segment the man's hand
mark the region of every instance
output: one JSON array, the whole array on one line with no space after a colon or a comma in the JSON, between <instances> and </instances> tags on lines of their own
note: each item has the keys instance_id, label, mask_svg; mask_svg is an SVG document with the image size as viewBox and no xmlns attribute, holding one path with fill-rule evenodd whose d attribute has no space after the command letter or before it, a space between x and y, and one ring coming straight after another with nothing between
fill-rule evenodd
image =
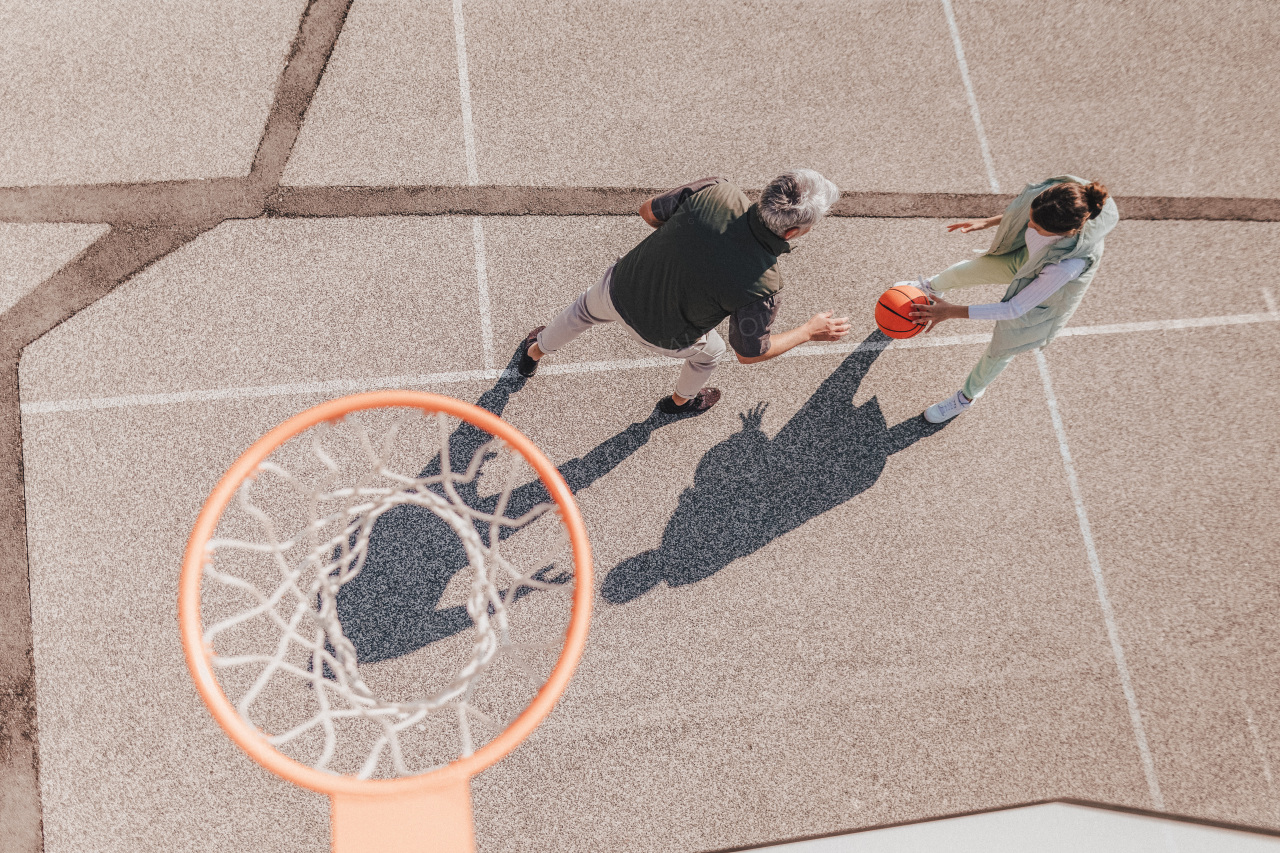
<instances>
[{"instance_id":1,"label":"man's hand","mask_svg":"<svg viewBox=\"0 0 1280 853\"><path fill-rule=\"evenodd\" d=\"M850 332L850 325L847 317L837 318L832 317L833 312L829 311L815 314L804 326L808 341L838 341Z\"/></svg>"},{"instance_id":2,"label":"man's hand","mask_svg":"<svg viewBox=\"0 0 1280 853\"><path fill-rule=\"evenodd\" d=\"M968 318L968 306L951 303L939 297L935 297L931 304L915 304L914 309L908 316L919 325L925 325L925 334L941 322L947 319L960 318Z\"/></svg>"},{"instance_id":3,"label":"man's hand","mask_svg":"<svg viewBox=\"0 0 1280 853\"><path fill-rule=\"evenodd\" d=\"M952 232L969 233L973 231L983 230L998 224L1002 220L1002 216L997 216L983 219L979 219L953 224L947 226L947 231Z\"/></svg>"},{"instance_id":4,"label":"man's hand","mask_svg":"<svg viewBox=\"0 0 1280 853\"><path fill-rule=\"evenodd\" d=\"M738 362L745 364L752 364L770 360L804 343L814 341L838 341L850 332L849 318L832 318L833 312L822 312L813 316L809 321L784 333L771 335L768 348L764 354L753 357L748 357L737 354Z\"/></svg>"}]
</instances>

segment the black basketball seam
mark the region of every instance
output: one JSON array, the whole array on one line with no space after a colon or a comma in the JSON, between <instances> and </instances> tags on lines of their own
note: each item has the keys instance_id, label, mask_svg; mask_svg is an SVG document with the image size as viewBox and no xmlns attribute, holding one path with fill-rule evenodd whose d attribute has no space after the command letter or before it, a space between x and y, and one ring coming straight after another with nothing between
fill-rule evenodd
<instances>
[{"instance_id":1,"label":"black basketball seam","mask_svg":"<svg viewBox=\"0 0 1280 853\"><path fill-rule=\"evenodd\" d=\"M914 325L919 325L912 318L903 315L890 306L885 304L883 301L879 301L878 304L894 315Z\"/></svg>"},{"instance_id":2,"label":"black basketball seam","mask_svg":"<svg viewBox=\"0 0 1280 853\"><path fill-rule=\"evenodd\" d=\"M889 290L895 291L908 298L912 304L927 304L927 299L925 303L916 303L914 298L911 294L907 293L902 286L895 286ZM917 288L912 287L911 290L916 290L918 295L924 296L925 294Z\"/></svg>"}]
</instances>

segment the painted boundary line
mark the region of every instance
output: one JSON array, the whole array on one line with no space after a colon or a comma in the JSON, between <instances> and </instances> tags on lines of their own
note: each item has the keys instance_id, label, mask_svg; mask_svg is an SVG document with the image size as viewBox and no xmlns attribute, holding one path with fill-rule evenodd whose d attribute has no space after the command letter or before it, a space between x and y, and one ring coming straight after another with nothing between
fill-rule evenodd
<instances>
[{"instance_id":1,"label":"painted boundary line","mask_svg":"<svg viewBox=\"0 0 1280 853\"><path fill-rule=\"evenodd\" d=\"M487 258L485 246L482 217L473 217L472 226L477 284L484 372L488 378L496 377L494 361L494 340L487 274Z\"/></svg>"},{"instance_id":2,"label":"painted boundary line","mask_svg":"<svg viewBox=\"0 0 1280 853\"><path fill-rule=\"evenodd\" d=\"M1035 354L1067 479L1112 651L1127 704L1133 731L1153 805L1157 810L1165 810L1164 802L1121 642L1114 612L1108 594L1068 444L1064 426L1054 393L1046 358L1042 350L1037 350Z\"/></svg>"},{"instance_id":3,"label":"painted boundary line","mask_svg":"<svg viewBox=\"0 0 1280 853\"><path fill-rule=\"evenodd\" d=\"M1254 748L1259 757L1269 793L1274 805L1278 799L1273 775L1265 744L1262 739L1249 704L1247 692L1241 689L1240 698L1241 704L1245 712L1246 723L1249 730Z\"/></svg>"},{"instance_id":4,"label":"painted boundary line","mask_svg":"<svg viewBox=\"0 0 1280 853\"><path fill-rule=\"evenodd\" d=\"M469 185L474 186L479 183L478 164L475 143L462 0L453 0L453 17L465 156ZM478 306L481 325L481 339L484 372L487 378L495 378L499 373L495 370L493 330L487 273L487 260L482 217L477 215L472 218L472 229L478 294Z\"/></svg>"},{"instance_id":5,"label":"painted boundary line","mask_svg":"<svg viewBox=\"0 0 1280 853\"><path fill-rule=\"evenodd\" d=\"M478 165L475 144L465 35L462 0L452 0L458 78L460 91L462 122L468 183L473 186L479 184Z\"/></svg>"},{"instance_id":6,"label":"painted boundary line","mask_svg":"<svg viewBox=\"0 0 1280 853\"><path fill-rule=\"evenodd\" d=\"M948 24L953 45L979 143L990 186L993 193L999 193L1000 189L991 152L981 119L975 92L971 80L951 0L941 0Z\"/></svg>"},{"instance_id":7,"label":"painted boundary line","mask_svg":"<svg viewBox=\"0 0 1280 853\"><path fill-rule=\"evenodd\" d=\"M33 415L142 406L240 400L293 395L336 394L383 388L408 387L427 387L503 378L515 379L514 371L489 369L334 380L261 386L247 386L162 393L65 399L58 401L34 401L21 404L22 415ZM864 341L859 343L808 344L785 353L781 358L816 357L842 355L858 351L879 351L887 349L914 349L985 344L990 338L990 334L970 334L944 337L922 337L893 341ZM1167 331L1234 325L1280 322L1280 317L1269 313L1065 328L1059 335L1069 336ZM675 359L657 358L606 360L561 364L548 364L540 368L539 375L546 376L579 374L674 366Z\"/></svg>"}]
</instances>

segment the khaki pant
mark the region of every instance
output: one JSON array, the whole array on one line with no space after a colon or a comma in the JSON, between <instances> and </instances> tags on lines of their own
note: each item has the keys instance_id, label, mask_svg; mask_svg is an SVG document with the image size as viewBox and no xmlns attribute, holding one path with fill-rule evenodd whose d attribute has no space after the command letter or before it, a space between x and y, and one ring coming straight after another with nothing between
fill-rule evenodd
<instances>
[{"instance_id":1,"label":"khaki pant","mask_svg":"<svg viewBox=\"0 0 1280 853\"><path fill-rule=\"evenodd\" d=\"M1027 259L1028 251L1024 248L1005 255L983 255L974 259L957 263L931 279L931 284L940 294L953 289L991 284L1007 285L1013 281L1017 271ZM976 400L1012 360L1013 355L994 355L990 346L970 372L961 390L968 399Z\"/></svg>"},{"instance_id":2,"label":"khaki pant","mask_svg":"<svg viewBox=\"0 0 1280 853\"><path fill-rule=\"evenodd\" d=\"M614 307L610 293L613 267L609 267L599 282L584 293L549 324L538 336L538 346L545 353L549 354L556 351L594 325L618 322L636 342L649 351L685 361L674 390L680 397L691 398L695 396L728 350L724 341L716 330L711 330L689 347L678 350L665 349L649 343L625 322Z\"/></svg>"}]
</instances>

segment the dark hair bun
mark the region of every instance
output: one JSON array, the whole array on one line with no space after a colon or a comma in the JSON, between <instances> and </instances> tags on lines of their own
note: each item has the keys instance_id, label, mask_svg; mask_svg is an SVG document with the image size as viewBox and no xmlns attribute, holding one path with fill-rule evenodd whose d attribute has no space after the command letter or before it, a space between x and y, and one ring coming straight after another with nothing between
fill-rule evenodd
<instances>
[{"instance_id":1,"label":"dark hair bun","mask_svg":"<svg viewBox=\"0 0 1280 853\"><path fill-rule=\"evenodd\" d=\"M1089 210L1089 219L1093 219L1100 213L1109 197L1109 193L1106 187L1102 184L1096 181L1087 185L1084 189L1085 201Z\"/></svg>"}]
</instances>

